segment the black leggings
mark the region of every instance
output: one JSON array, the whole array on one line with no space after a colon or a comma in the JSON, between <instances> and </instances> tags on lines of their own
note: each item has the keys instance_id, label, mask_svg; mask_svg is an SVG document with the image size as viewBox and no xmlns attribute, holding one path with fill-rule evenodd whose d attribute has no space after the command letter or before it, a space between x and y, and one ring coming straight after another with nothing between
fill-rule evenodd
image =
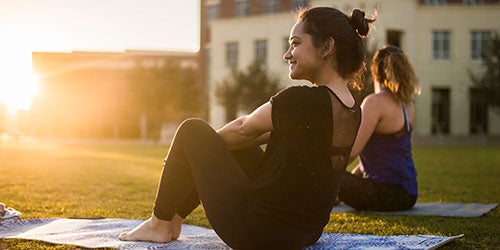
<instances>
[{"instance_id":1,"label":"black leggings","mask_svg":"<svg viewBox=\"0 0 500 250\"><path fill-rule=\"evenodd\" d=\"M263 155L263 151L257 147L232 152L228 150L221 138L207 123L198 119L188 119L180 125L175 135L168 153L164 161L164 166L155 202L154 215L160 219L169 221L176 213L184 218L202 202L207 217L212 227L225 243L235 249L300 249L304 246L314 243L320 236L322 232L305 232L278 221L271 221L256 215L255 208L249 206L247 195L253 174L258 162Z\"/></svg>"},{"instance_id":2,"label":"black leggings","mask_svg":"<svg viewBox=\"0 0 500 250\"><path fill-rule=\"evenodd\" d=\"M412 208L416 202L417 196L412 195L399 185L395 184L375 183L370 179L357 176L350 173L346 172L343 178L338 197L341 201L357 210L378 211L393 211L406 210Z\"/></svg>"}]
</instances>

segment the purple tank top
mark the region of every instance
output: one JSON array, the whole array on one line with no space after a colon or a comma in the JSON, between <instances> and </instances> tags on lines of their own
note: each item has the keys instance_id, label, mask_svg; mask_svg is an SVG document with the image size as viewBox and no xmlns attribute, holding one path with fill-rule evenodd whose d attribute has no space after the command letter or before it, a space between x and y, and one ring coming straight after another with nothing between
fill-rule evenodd
<instances>
[{"instance_id":1,"label":"purple tank top","mask_svg":"<svg viewBox=\"0 0 500 250\"><path fill-rule=\"evenodd\" d=\"M404 188L409 194L417 196L418 192L417 179L416 181L417 174L412 156L411 133L407 110L405 105L403 105L404 119L405 119L403 128L398 132L391 134L373 134L360 154L360 158L365 172L374 182L381 183L397 184Z\"/></svg>"}]
</instances>

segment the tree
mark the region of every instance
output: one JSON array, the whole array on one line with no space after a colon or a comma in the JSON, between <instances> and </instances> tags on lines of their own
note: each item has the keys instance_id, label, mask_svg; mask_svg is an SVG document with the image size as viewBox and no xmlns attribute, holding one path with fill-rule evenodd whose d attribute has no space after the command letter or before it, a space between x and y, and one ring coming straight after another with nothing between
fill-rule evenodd
<instances>
[{"instance_id":1,"label":"tree","mask_svg":"<svg viewBox=\"0 0 500 250\"><path fill-rule=\"evenodd\" d=\"M233 70L227 77L217 84L215 92L217 103L225 108L226 114L226 122L234 119L239 111L243 111L249 113L270 99L269 98L279 90L279 79L270 73L265 67L255 62L248 66L246 70L244 71Z\"/></svg>"},{"instance_id":2,"label":"tree","mask_svg":"<svg viewBox=\"0 0 500 250\"><path fill-rule=\"evenodd\" d=\"M262 66L257 63L253 63L248 66L247 71L242 73L240 78L241 92L241 108L243 111L248 113L252 111L269 100L269 98L277 92L279 88L279 79L270 73L266 68Z\"/></svg>"},{"instance_id":3,"label":"tree","mask_svg":"<svg viewBox=\"0 0 500 250\"><path fill-rule=\"evenodd\" d=\"M236 116L238 112L240 89L238 85L241 72L233 70L227 77L217 84L215 91L216 100L218 104L223 106L225 110L225 120L229 121L233 120Z\"/></svg>"},{"instance_id":4,"label":"tree","mask_svg":"<svg viewBox=\"0 0 500 250\"><path fill-rule=\"evenodd\" d=\"M492 37L489 44L489 48L482 55L482 65L484 69L483 73L478 76L469 71L470 77L475 86L484 93L488 103L496 112L500 113L500 41L498 33L495 32Z\"/></svg>"},{"instance_id":5,"label":"tree","mask_svg":"<svg viewBox=\"0 0 500 250\"><path fill-rule=\"evenodd\" d=\"M178 63L166 65L165 71L163 76L167 78L171 75L170 80L167 86L167 93L170 93L165 107L166 115L170 120L179 122L189 117L197 116L198 117L203 115L205 106L206 108L204 89L198 79L198 73L196 69L190 67L186 68L182 68ZM175 72L175 74L171 73Z\"/></svg>"},{"instance_id":6,"label":"tree","mask_svg":"<svg viewBox=\"0 0 500 250\"><path fill-rule=\"evenodd\" d=\"M204 99L203 88L198 80L198 76L195 69L181 67L178 62L166 60L163 64L152 67L146 67L138 62L130 77L130 107L132 115L137 118L136 120L145 119L148 132L147 137L158 137L162 126L167 121L174 122L178 122L190 116L198 116L203 113Z\"/></svg>"}]
</instances>

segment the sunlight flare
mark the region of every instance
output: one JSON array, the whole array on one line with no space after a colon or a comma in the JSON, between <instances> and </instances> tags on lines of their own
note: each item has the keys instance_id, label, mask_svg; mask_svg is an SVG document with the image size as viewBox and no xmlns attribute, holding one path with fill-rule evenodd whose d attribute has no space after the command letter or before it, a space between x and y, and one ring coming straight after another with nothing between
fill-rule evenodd
<instances>
[{"instance_id":1,"label":"sunlight flare","mask_svg":"<svg viewBox=\"0 0 500 250\"><path fill-rule=\"evenodd\" d=\"M30 73L25 73L13 74L9 76L3 77L0 87L0 102L6 106L8 114L14 114L20 110L30 110L31 106L31 102L33 98L37 95L39 88L38 84L37 79L33 73L29 72Z\"/></svg>"},{"instance_id":2,"label":"sunlight flare","mask_svg":"<svg viewBox=\"0 0 500 250\"><path fill-rule=\"evenodd\" d=\"M0 68L4 70L0 76L0 103L6 106L7 113L11 115L15 114L18 110L30 110L32 100L37 94L39 90L39 86L37 77L32 70L31 65L31 60L20 60L16 62L16 60L5 60L0 62Z\"/></svg>"}]
</instances>

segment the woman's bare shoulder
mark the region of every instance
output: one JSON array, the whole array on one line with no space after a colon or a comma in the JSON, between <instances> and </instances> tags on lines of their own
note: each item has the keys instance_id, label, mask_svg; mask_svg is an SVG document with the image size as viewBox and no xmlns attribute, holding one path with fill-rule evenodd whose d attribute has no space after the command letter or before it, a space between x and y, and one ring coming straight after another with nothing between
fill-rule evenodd
<instances>
[{"instance_id":1,"label":"woman's bare shoulder","mask_svg":"<svg viewBox=\"0 0 500 250\"><path fill-rule=\"evenodd\" d=\"M366 96L363 101L363 105L361 105L365 107L368 106L372 106L379 105L388 101L387 96L386 96L381 93L373 93Z\"/></svg>"}]
</instances>

